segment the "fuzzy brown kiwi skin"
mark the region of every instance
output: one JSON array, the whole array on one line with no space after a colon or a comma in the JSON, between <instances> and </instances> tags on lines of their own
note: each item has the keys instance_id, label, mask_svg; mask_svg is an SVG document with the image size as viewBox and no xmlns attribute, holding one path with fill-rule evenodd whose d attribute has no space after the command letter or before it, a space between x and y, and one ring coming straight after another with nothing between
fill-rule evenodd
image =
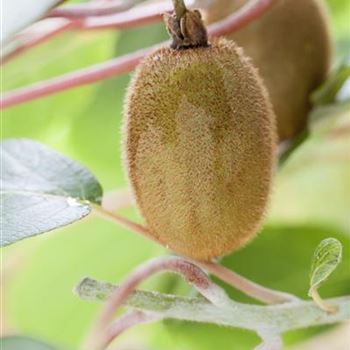
<instances>
[{"instance_id":1,"label":"fuzzy brown kiwi skin","mask_svg":"<svg viewBox=\"0 0 350 350\"><path fill-rule=\"evenodd\" d=\"M226 38L233 40L244 49L247 55L251 57L263 79L269 92L277 118L278 133L280 141L293 138L307 126L307 116L311 108L310 95L312 91L322 83L328 72L332 55L329 25L329 20L323 0L282 0L277 2L269 11L260 18L237 32L227 35ZM211 23L227 16L244 4L247 0L215 0L205 14L206 22Z\"/></svg>"},{"instance_id":2,"label":"fuzzy brown kiwi skin","mask_svg":"<svg viewBox=\"0 0 350 350\"><path fill-rule=\"evenodd\" d=\"M271 187L276 140L275 117L264 87L256 71L240 49L235 44L224 39L212 41L210 47L181 50L163 48L148 56L137 69L128 92L125 107L124 136L124 159L130 183L139 209L144 218L151 233L156 240L178 253L202 261L225 255L239 248L255 236L262 224Z\"/></svg>"}]
</instances>

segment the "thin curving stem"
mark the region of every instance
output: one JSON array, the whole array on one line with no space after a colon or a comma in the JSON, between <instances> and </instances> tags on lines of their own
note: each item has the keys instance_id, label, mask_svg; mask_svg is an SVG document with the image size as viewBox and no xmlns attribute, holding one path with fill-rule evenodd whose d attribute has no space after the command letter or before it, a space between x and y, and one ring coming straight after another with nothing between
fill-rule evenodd
<instances>
[{"instance_id":1,"label":"thin curving stem","mask_svg":"<svg viewBox=\"0 0 350 350\"><path fill-rule=\"evenodd\" d=\"M30 101L62 91L68 90L75 87L94 83L114 76L118 74L129 72L137 65L144 56L151 52L152 48L144 49L110 60L100 64L93 65L88 68L69 73L44 81L39 82L27 87L20 88L16 90L7 93L3 95L0 104L1 108L5 108L17 105L21 103Z\"/></svg>"},{"instance_id":2,"label":"thin curving stem","mask_svg":"<svg viewBox=\"0 0 350 350\"><path fill-rule=\"evenodd\" d=\"M229 16L218 22L214 23L209 27L209 31L210 35L214 36L218 36L223 35L227 33L231 33L240 29L246 26L255 20L263 15L273 6L280 0L248 0L247 3Z\"/></svg>"},{"instance_id":3,"label":"thin curving stem","mask_svg":"<svg viewBox=\"0 0 350 350\"><path fill-rule=\"evenodd\" d=\"M48 13L47 17L58 17L79 18L91 16L99 16L108 15L117 12L125 11L135 5L140 1L138 0L112 0L107 2L101 1L97 1L88 3L76 4L72 4L60 7L55 8Z\"/></svg>"},{"instance_id":4,"label":"thin curving stem","mask_svg":"<svg viewBox=\"0 0 350 350\"><path fill-rule=\"evenodd\" d=\"M188 261L182 258L176 257L161 257L150 260L136 268L126 279L117 290L113 292L92 329L87 341L86 349L100 349L106 338L105 331L114 314L118 309L128 298L134 291L137 286L149 277L157 273L167 271L179 274L190 284L194 286L199 292L213 304L221 307L231 303L225 292L218 286L211 282L207 276L199 267Z\"/></svg>"},{"instance_id":5,"label":"thin curving stem","mask_svg":"<svg viewBox=\"0 0 350 350\"><path fill-rule=\"evenodd\" d=\"M112 323L109 327L106 332L105 337L101 342L103 349L108 347L118 336L127 330L135 326L142 324L150 323L162 320L163 318L161 315L145 311L139 310L129 310L124 314L120 317L114 321Z\"/></svg>"},{"instance_id":6,"label":"thin curving stem","mask_svg":"<svg viewBox=\"0 0 350 350\"><path fill-rule=\"evenodd\" d=\"M194 261L194 263L207 271L221 280L227 283L238 290L251 297L264 303L271 304L275 304L298 301L299 299L295 296L288 293L282 292L267 288L256 283L223 266L213 262L208 262ZM95 206L94 211L100 216L127 228L153 241L158 244L163 245L147 228L124 217L107 210L103 207Z\"/></svg>"},{"instance_id":7,"label":"thin curving stem","mask_svg":"<svg viewBox=\"0 0 350 350\"><path fill-rule=\"evenodd\" d=\"M89 30L112 29L119 29L132 28L160 21L162 20L162 13L171 11L173 9L169 3L151 4L153 3L135 7L129 10L125 7L124 11L102 16L91 16L85 17L73 16L46 18L41 21L36 23L18 34L11 45L2 52L1 59L1 64L6 63L20 54L25 52L30 49L67 30ZM58 28L57 26L58 21L62 23ZM37 29L41 26L40 33Z\"/></svg>"},{"instance_id":8,"label":"thin curving stem","mask_svg":"<svg viewBox=\"0 0 350 350\"><path fill-rule=\"evenodd\" d=\"M114 190L108 192L103 195L102 204L102 208L110 212L113 212L123 208L130 207L134 204L134 201L133 196L129 188L124 188L122 189Z\"/></svg>"},{"instance_id":9,"label":"thin curving stem","mask_svg":"<svg viewBox=\"0 0 350 350\"><path fill-rule=\"evenodd\" d=\"M93 208L95 213L99 216L105 219L113 222L134 232L142 235L142 236L147 238L159 244L161 244L149 231L147 228L127 218L117 214L113 213L110 211L105 209L105 208L95 205Z\"/></svg>"},{"instance_id":10,"label":"thin curving stem","mask_svg":"<svg viewBox=\"0 0 350 350\"><path fill-rule=\"evenodd\" d=\"M118 13L113 14L106 16L95 16L87 17L81 21L80 29L89 30L114 29L120 29L136 27L148 24L162 21L163 13L172 12L172 6L167 2L162 2L160 3L152 3L146 4L132 8L129 10Z\"/></svg>"},{"instance_id":11,"label":"thin curving stem","mask_svg":"<svg viewBox=\"0 0 350 350\"><path fill-rule=\"evenodd\" d=\"M295 296L288 293L282 292L267 288L258 284L219 264L211 262L194 261L194 263L228 284L247 295L264 303L271 304L275 304L298 301L299 299ZM95 206L94 209L98 215L116 223L144 236L158 244L162 245L162 243L145 227L117 214L111 212L99 206Z\"/></svg>"},{"instance_id":12,"label":"thin curving stem","mask_svg":"<svg viewBox=\"0 0 350 350\"><path fill-rule=\"evenodd\" d=\"M296 296L286 293L270 289L262 286L251 281L229 269L223 266L216 263L197 262L197 264L212 274L220 279L225 282L249 296L255 299L263 302L269 304L277 304L282 303L300 301Z\"/></svg>"},{"instance_id":13,"label":"thin curving stem","mask_svg":"<svg viewBox=\"0 0 350 350\"><path fill-rule=\"evenodd\" d=\"M78 27L78 21L75 21L63 18L53 18L51 19L44 19L36 23L25 30L16 35L10 45L6 46L1 54L1 65L5 64L17 56L38 45L47 41L57 35L71 29Z\"/></svg>"}]
</instances>

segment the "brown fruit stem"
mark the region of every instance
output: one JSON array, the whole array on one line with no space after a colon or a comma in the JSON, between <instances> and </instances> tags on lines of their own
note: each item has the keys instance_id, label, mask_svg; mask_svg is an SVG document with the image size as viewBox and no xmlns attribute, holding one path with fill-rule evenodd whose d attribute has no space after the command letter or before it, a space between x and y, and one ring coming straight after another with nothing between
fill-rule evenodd
<instances>
[{"instance_id":1,"label":"brown fruit stem","mask_svg":"<svg viewBox=\"0 0 350 350\"><path fill-rule=\"evenodd\" d=\"M207 30L202 20L201 13L197 10L189 11L186 7L183 0L173 0L175 12L173 15L164 14L164 19L168 31L173 40L170 48L177 49L184 49L196 47L208 47L208 37Z\"/></svg>"},{"instance_id":2,"label":"brown fruit stem","mask_svg":"<svg viewBox=\"0 0 350 350\"><path fill-rule=\"evenodd\" d=\"M102 204L102 208L105 210L109 212L114 212L120 209L125 208L132 207L133 203L133 196L131 192L128 188L121 188L123 189L118 189L107 192L103 195Z\"/></svg>"},{"instance_id":3,"label":"brown fruit stem","mask_svg":"<svg viewBox=\"0 0 350 350\"><path fill-rule=\"evenodd\" d=\"M119 225L139 234L159 244L161 243L155 239L150 233L147 228L139 224L132 221L127 218L112 212L100 206L96 205L93 208L95 214L96 214L100 217L118 224Z\"/></svg>"},{"instance_id":4,"label":"brown fruit stem","mask_svg":"<svg viewBox=\"0 0 350 350\"><path fill-rule=\"evenodd\" d=\"M188 11L185 4L183 0L172 0L174 7L175 13L178 20L180 20L185 14Z\"/></svg>"}]
</instances>

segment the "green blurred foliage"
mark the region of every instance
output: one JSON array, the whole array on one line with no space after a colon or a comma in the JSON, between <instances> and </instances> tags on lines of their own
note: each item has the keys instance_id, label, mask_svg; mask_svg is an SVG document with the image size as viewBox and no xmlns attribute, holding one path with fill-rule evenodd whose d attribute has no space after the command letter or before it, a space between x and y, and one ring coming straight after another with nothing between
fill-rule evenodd
<instances>
[{"instance_id":1,"label":"green blurred foliage","mask_svg":"<svg viewBox=\"0 0 350 350\"><path fill-rule=\"evenodd\" d=\"M306 299L311 257L319 241L330 236L338 238L344 244L344 261L320 291L323 297L342 295L350 292L349 274L350 254L350 225L348 216L350 200L349 138L331 137L328 133L316 132L304 145L299 148L278 174L267 226L249 246L224 259L223 263L243 275L267 286L294 293ZM145 239L101 219L90 217L83 221L44 236L27 240L3 250L3 267L6 284L5 296L6 310L5 325L21 333L40 338L69 349L77 348L100 306L81 301L71 293L73 288L84 275L113 282L122 280L133 267L149 258L167 253L164 249ZM131 75L125 74L99 83L74 89L6 110L3 114L2 137L28 137L40 141L81 162L96 174L105 190L126 186L121 157L121 124L124 93ZM162 25L151 26L120 32L106 31L81 33L70 32L30 51L7 65L3 72L3 89L8 90L111 58L168 38ZM122 336L119 343L162 350L250 349L259 342L258 337L250 332L217 327L212 325L200 325L169 321L138 327ZM332 26L339 58L349 50L349 24L350 2L346 0L328 0L333 15ZM177 293L189 293L189 288L177 278L166 276L152 279L143 287ZM287 333L286 342L292 343L314 332L309 330ZM327 130L343 126L350 113L343 111L336 121L327 126ZM253 302L228 287L229 295L238 300ZM134 210L126 210L127 215L136 220L142 220Z\"/></svg>"}]
</instances>

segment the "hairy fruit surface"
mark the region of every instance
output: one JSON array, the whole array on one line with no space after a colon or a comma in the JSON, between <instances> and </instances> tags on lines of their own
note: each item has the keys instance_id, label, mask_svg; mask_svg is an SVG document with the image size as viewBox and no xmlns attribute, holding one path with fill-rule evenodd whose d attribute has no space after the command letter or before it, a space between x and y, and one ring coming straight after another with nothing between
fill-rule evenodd
<instances>
[{"instance_id":1,"label":"hairy fruit surface","mask_svg":"<svg viewBox=\"0 0 350 350\"><path fill-rule=\"evenodd\" d=\"M180 254L200 260L206 260L227 254L239 248L252 238L261 227L271 187L276 139L275 130L275 118L265 89L257 73L243 53L235 44L225 39L212 41L211 46L178 50L162 48L147 57L137 69L128 93L125 112L125 136L124 153L128 175L139 208L146 221L151 233L159 242Z\"/></svg>"},{"instance_id":2,"label":"hairy fruit surface","mask_svg":"<svg viewBox=\"0 0 350 350\"><path fill-rule=\"evenodd\" d=\"M231 39L244 49L245 53L252 58L252 62L258 69L269 92L277 119L278 134L280 141L293 138L307 126L307 116L311 108L310 94L325 78L329 69L331 53L331 43L326 9L322 0L282 0L277 2L267 13L244 28L225 37ZM229 15L246 3L248 0L215 0L206 13L206 22L211 23L219 20Z\"/></svg>"}]
</instances>

